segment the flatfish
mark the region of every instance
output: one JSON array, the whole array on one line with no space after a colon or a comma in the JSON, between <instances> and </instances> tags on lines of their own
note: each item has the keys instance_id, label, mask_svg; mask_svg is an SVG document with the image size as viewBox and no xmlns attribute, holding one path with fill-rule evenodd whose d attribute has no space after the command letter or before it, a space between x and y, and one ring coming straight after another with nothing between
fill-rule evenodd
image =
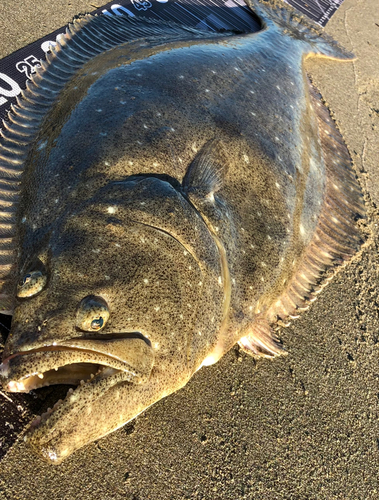
<instances>
[{"instance_id":1,"label":"flatfish","mask_svg":"<svg viewBox=\"0 0 379 500\"><path fill-rule=\"evenodd\" d=\"M4 124L0 149L0 309L13 317L0 368L3 390L21 393L54 384L73 384L65 399L31 423L26 439L49 462L59 463L77 449L125 424L158 400L183 387L199 368L215 363L236 344L250 355L272 357L284 352L279 329L306 309L340 264L346 263L362 244L356 221L365 214L362 197L346 146L321 97L304 69L306 57L325 57L348 61L354 57L283 3L248 1L260 21L259 33L212 33L174 24L125 17L87 16L72 22L65 36L47 57Z\"/></svg>"}]
</instances>

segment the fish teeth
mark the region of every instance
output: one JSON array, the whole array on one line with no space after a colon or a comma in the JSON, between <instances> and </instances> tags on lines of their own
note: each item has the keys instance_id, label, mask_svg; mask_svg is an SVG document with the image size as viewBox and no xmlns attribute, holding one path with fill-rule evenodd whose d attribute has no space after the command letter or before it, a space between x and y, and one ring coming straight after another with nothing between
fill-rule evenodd
<instances>
[{"instance_id":1,"label":"fish teeth","mask_svg":"<svg viewBox=\"0 0 379 500\"><path fill-rule=\"evenodd\" d=\"M32 425L38 425L41 421L42 417L41 419L41 416L37 416L32 422Z\"/></svg>"},{"instance_id":2,"label":"fish teeth","mask_svg":"<svg viewBox=\"0 0 379 500\"><path fill-rule=\"evenodd\" d=\"M54 404L53 409L55 409L60 406L63 401L64 400L60 399Z\"/></svg>"}]
</instances>

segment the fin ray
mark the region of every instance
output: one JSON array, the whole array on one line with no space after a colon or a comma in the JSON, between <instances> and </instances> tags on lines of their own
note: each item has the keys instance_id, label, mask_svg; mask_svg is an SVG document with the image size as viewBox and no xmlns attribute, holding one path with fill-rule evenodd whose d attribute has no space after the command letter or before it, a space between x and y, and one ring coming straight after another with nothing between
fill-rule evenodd
<instances>
[{"instance_id":1,"label":"fin ray","mask_svg":"<svg viewBox=\"0 0 379 500\"><path fill-rule=\"evenodd\" d=\"M356 220L364 217L365 211L361 189L356 179L354 183L354 174L347 148L327 108L322 102L322 97L309 81L310 92L320 125L320 135L327 175L324 199L324 206L320 214L315 233L313 238L303 253L300 266L283 294L275 304L271 306L266 313L266 317L269 324L277 323L278 318L283 321L292 316L300 309L308 307L311 296L318 293L333 276L336 270L336 265L346 264L357 251L363 242ZM336 181L343 182L345 171L351 188L346 190L344 184L339 191L333 188ZM335 162L337 151L342 152L343 162ZM305 289L302 297L298 293L300 289ZM333 145L338 144L337 150ZM308 295L305 290L309 290Z\"/></svg>"}]
</instances>

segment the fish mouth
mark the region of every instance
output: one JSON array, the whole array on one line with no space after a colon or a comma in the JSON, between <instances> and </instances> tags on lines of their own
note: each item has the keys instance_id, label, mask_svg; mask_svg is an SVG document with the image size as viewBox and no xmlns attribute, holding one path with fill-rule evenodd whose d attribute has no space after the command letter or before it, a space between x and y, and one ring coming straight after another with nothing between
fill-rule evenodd
<instances>
[{"instance_id":1,"label":"fish mouth","mask_svg":"<svg viewBox=\"0 0 379 500\"><path fill-rule=\"evenodd\" d=\"M50 415L70 399L78 391L85 394L87 385L89 394L97 386L101 391L106 390L116 383L125 382L132 384L143 384L148 380L154 363L154 353L150 343L145 337L138 333L116 335L102 335L102 339L94 338L87 339L79 338L74 338L64 342L26 351L20 351L5 358L0 366L0 382L4 390L8 392L29 392L33 390L52 385L63 384L76 385L77 389L70 388L65 399L57 402L54 407L35 419L31 425L30 432L46 422Z\"/></svg>"}]
</instances>

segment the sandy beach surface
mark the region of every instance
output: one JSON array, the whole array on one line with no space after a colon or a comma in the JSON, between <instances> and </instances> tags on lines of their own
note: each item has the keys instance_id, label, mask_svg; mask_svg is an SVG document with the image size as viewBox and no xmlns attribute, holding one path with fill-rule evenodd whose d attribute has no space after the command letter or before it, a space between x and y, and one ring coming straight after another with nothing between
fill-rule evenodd
<instances>
[{"instance_id":1,"label":"sandy beach surface","mask_svg":"<svg viewBox=\"0 0 379 500\"><path fill-rule=\"evenodd\" d=\"M379 115L379 13L377 0L346 0L328 24L326 31L355 53L358 58L353 62L314 61L307 68L331 109L349 148L366 196L369 218L365 228L367 241L360 255L337 275L308 311L280 334L289 355L275 360L255 360L234 349L214 366L200 370L183 390L159 402L125 427L77 452L60 466L52 466L37 458L23 442L22 434L30 415L46 410L51 394L47 392L43 401L19 400L25 407L13 416L12 424L20 434L0 462L0 498L6 500L98 499L137 500L196 500L357 499L379 499L379 292L378 227L379 187L378 183ZM2 0L0 22L2 38L0 58L64 25L79 13L93 10L100 5L84 0L60 1Z\"/></svg>"}]
</instances>

